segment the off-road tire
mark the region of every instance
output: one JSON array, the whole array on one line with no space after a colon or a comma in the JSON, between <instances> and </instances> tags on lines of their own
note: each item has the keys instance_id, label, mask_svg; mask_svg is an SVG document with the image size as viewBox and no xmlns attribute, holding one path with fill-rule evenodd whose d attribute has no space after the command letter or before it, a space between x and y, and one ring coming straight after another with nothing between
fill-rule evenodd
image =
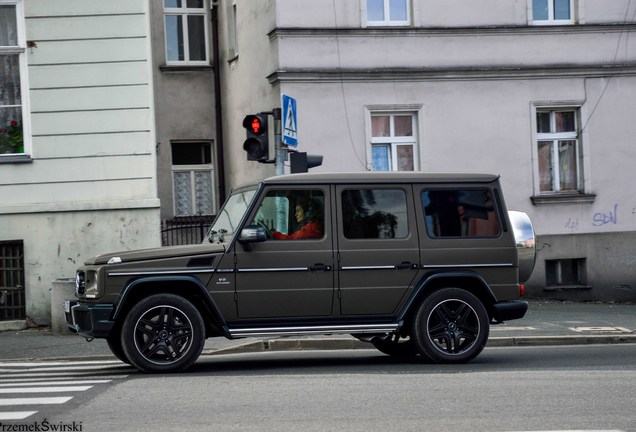
<instances>
[{"instance_id":1,"label":"off-road tire","mask_svg":"<svg viewBox=\"0 0 636 432\"><path fill-rule=\"evenodd\" d=\"M122 325L121 340L124 353L132 365L145 372L156 373L176 372L184 370L192 365L198 358L203 348L205 340L205 329L203 320L200 313L194 305L183 297L171 294L157 294L143 299L133 306Z\"/></svg>"},{"instance_id":2,"label":"off-road tire","mask_svg":"<svg viewBox=\"0 0 636 432\"><path fill-rule=\"evenodd\" d=\"M475 295L463 289L455 288L445 288L434 292L423 301L413 321L412 334L416 347L421 355L436 363L462 363L472 360L482 351L487 341L489 333L489 317L483 304Z\"/></svg>"}]
</instances>

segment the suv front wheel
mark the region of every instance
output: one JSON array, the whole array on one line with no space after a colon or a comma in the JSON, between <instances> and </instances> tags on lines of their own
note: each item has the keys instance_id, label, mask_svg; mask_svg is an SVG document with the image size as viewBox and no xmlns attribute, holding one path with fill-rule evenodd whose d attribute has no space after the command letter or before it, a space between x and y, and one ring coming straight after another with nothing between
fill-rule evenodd
<instances>
[{"instance_id":1,"label":"suv front wheel","mask_svg":"<svg viewBox=\"0 0 636 432\"><path fill-rule=\"evenodd\" d=\"M122 346L126 356L134 366L146 372L174 372L182 370L192 365L198 358L203 348L205 340L205 331L203 319L195 306L187 300L182 297L170 294L158 294L143 299L133 307L127 316L123 324L121 336Z\"/></svg>"},{"instance_id":2,"label":"suv front wheel","mask_svg":"<svg viewBox=\"0 0 636 432\"><path fill-rule=\"evenodd\" d=\"M433 293L423 301L414 319L412 332L417 348L421 355L437 363L459 363L466 362L476 357L483 349L487 341L489 332L489 319L485 308L481 301L473 294L465 290L457 288L445 288Z\"/></svg>"}]
</instances>

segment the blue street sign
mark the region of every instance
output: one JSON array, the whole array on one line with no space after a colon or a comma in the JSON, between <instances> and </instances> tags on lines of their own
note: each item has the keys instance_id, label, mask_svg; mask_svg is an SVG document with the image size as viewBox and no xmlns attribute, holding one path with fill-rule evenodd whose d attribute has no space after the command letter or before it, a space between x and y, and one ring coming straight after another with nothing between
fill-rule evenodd
<instances>
[{"instance_id":1,"label":"blue street sign","mask_svg":"<svg viewBox=\"0 0 636 432\"><path fill-rule=\"evenodd\" d=\"M283 94L282 97L282 143L294 147L298 146L297 110L296 99Z\"/></svg>"}]
</instances>

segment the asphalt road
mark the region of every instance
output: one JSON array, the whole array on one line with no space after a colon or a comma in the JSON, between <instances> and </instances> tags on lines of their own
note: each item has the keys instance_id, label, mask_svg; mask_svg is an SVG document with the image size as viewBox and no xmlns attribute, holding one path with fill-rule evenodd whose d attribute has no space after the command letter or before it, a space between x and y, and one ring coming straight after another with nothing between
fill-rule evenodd
<instances>
[{"instance_id":1,"label":"asphalt road","mask_svg":"<svg viewBox=\"0 0 636 432\"><path fill-rule=\"evenodd\" d=\"M188 373L173 375L145 375L133 371L126 377L88 393L76 396L69 404L44 409L39 415L47 415L50 422L81 422L83 431L274 431L463 431L636 430L636 344L571 346L487 348L475 361L465 365L434 365L394 359L371 350L274 352L203 357Z\"/></svg>"}]
</instances>

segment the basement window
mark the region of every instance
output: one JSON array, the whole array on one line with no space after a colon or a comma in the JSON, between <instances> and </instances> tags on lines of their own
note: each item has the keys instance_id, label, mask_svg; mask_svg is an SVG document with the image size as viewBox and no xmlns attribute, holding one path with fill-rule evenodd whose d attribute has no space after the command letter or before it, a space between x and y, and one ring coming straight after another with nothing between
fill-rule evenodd
<instances>
[{"instance_id":1,"label":"basement window","mask_svg":"<svg viewBox=\"0 0 636 432\"><path fill-rule=\"evenodd\" d=\"M588 288L587 282L586 265L586 258L578 258L576 259L567 259L545 260L546 274L546 290Z\"/></svg>"}]
</instances>

